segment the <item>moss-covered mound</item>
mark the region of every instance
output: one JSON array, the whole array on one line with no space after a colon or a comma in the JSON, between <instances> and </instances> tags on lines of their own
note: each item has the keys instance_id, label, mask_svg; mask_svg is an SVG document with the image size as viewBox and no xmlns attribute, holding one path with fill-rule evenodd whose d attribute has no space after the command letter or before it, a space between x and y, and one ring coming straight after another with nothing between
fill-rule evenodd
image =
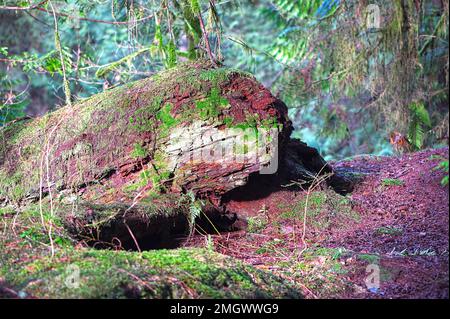
<instances>
[{"instance_id":1,"label":"moss-covered mound","mask_svg":"<svg viewBox=\"0 0 450 319\"><path fill-rule=\"evenodd\" d=\"M277 277L244 264L236 260L206 249L185 249L148 251L143 253L120 251L85 249L68 249L58 250L54 257L46 256L31 256L18 250L12 253L9 248L9 255L2 249L0 276L22 297L55 298L299 298L300 294L295 288Z\"/></svg>"},{"instance_id":2,"label":"moss-covered mound","mask_svg":"<svg viewBox=\"0 0 450 319\"><path fill-rule=\"evenodd\" d=\"M59 216L51 213L48 204L45 200L41 203L31 204L19 211L10 207L0 207L0 297L77 298L270 298L299 298L299 289L280 278L229 257L216 253L211 243L202 248L187 248L152 250L141 252L124 250L123 243L115 237L109 245L104 245L102 250L88 247L86 243L90 238L75 241L69 234Z\"/></svg>"}]
</instances>

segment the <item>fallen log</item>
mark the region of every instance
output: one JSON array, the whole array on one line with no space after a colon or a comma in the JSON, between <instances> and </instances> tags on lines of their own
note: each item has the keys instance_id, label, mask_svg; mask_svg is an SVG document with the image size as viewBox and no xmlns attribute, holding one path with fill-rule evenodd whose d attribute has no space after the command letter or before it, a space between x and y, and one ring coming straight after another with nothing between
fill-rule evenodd
<instances>
[{"instance_id":1,"label":"fallen log","mask_svg":"<svg viewBox=\"0 0 450 319\"><path fill-rule=\"evenodd\" d=\"M0 129L0 200L18 206L39 200L50 200L50 210L55 209L53 200L60 203L58 214L73 233L110 242L115 237L128 237L129 243L147 237L159 233L172 235L186 234L202 213L207 221L230 226L238 217L226 209L226 199L235 192L243 189L250 179L265 179L276 185L294 180L310 180L320 175L329 174L328 183L338 191L345 192L351 187L347 180L336 175L316 150L297 140L290 139L292 128L285 104L274 96L251 75L233 69L215 68L203 60L159 73L152 77L109 90L78 102L71 107L65 106L40 118L17 121Z\"/></svg>"}]
</instances>

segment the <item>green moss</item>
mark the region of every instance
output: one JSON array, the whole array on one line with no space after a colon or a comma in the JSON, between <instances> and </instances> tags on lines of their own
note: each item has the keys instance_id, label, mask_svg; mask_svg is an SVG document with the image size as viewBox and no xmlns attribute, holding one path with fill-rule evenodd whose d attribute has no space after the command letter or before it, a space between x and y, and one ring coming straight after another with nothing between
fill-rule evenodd
<instances>
[{"instance_id":1,"label":"green moss","mask_svg":"<svg viewBox=\"0 0 450 319\"><path fill-rule=\"evenodd\" d=\"M393 226L389 226L385 227L380 227L376 229L376 233L378 234L385 235L398 235L402 234L403 230L401 228L391 227Z\"/></svg>"},{"instance_id":2,"label":"green moss","mask_svg":"<svg viewBox=\"0 0 450 319\"><path fill-rule=\"evenodd\" d=\"M224 123L227 128L231 128L233 123L233 118L229 117L224 117L223 120L223 125Z\"/></svg>"},{"instance_id":3,"label":"green moss","mask_svg":"<svg viewBox=\"0 0 450 319\"><path fill-rule=\"evenodd\" d=\"M164 71L152 77L152 81L159 90L151 96L149 91L144 93L151 101L148 107L140 109L130 118L130 122L135 130L142 131L148 131L154 128L154 116L162 123L162 135L166 136L169 129L182 122L190 121L194 118L199 117L204 120L216 117L220 114L220 109L229 104L228 101L220 95L220 89L228 80L232 74L240 73L239 71L228 69L205 69L196 67L192 68L190 64L181 64L175 68ZM169 103L164 104L173 93L175 86L180 93L188 91L198 93L205 92L209 92L205 98L196 103L196 107L201 113L196 112L188 105L182 108L181 112L175 115L171 115L172 105Z\"/></svg>"},{"instance_id":4,"label":"green moss","mask_svg":"<svg viewBox=\"0 0 450 319\"><path fill-rule=\"evenodd\" d=\"M311 193L307 201L306 197L290 205L281 205L280 209L284 211L280 214L280 219L296 219L303 220L306 207L306 215L308 224L318 229L325 229L331 227L331 226L341 228L348 227L348 222L358 222L360 218L359 214L352 209L352 206L349 198L338 194L331 190L326 190L324 191L318 191Z\"/></svg>"},{"instance_id":5,"label":"green moss","mask_svg":"<svg viewBox=\"0 0 450 319\"><path fill-rule=\"evenodd\" d=\"M160 108L162 104L163 100L161 96L155 96L150 103L148 107L140 108L134 112L134 114L129 117L129 123L132 129L138 132L148 132L153 130L155 126L154 117Z\"/></svg>"},{"instance_id":6,"label":"green moss","mask_svg":"<svg viewBox=\"0 0 450 319\"><path fill-rule=\"evenodd\" d=\"M21 239L18 243L21 249L36 246L42 246L49 247L52 242L55 247L66 247L72 244L72 240L62 225L62 221L56 213L56 206L52 214L48 201L45 198L42 202L42 212L39 203L34 204L30 204L22 208L5 208L4 215L0 212L0 217L6 217L1 221L5 228L12 231L5 231L0 240L0 245L9 238ZM52 225L52 234L51 241L49 236L48 231L50 225ZM2 257L0 253L0 258Z\"/></svg>"},{"instance_id":7,"label":"green moss","mask_svg":"<svg viewBox=\"0 0 450 319\"><path fill-rule=\"evenodd\" d=\"M135 142L133 150L131 154L131 157L134 158L144 158L148 156L148 150L144 148L141 144Z\"/></svg>"},{"instance_id":8,"label":"green moss","mask_svg":"<svg viewBox=\"0 0 450 319\"><path fill-rule=\"evenodd\" d=\"M228 128L237 128L242 130L253 129L257 138L259 134L258 129L263 129L267 130L272 129L281 129L281 127L276 118L277 117L270 117L266 119L261 119L259 114L252 114L246 111L246 115L244 120L240 122L236 122L233 118L225 116L222 121L226 126Z\"/></svg>"},{"instance_id":9,"label":"green moss","mask_svg":"<svg viewBox=\"0 0 450 319\"><path fill-rule=\"evenodd\" d=\"M122 191L127 194L131 194L136 192L138 191L147 185L147 183L146 182L141 180L142 179L137 179L139 180L134 180L126 184L122 187Z\"/></svg>"},{"instance_id":10,"label":"green moss","mask_svg":"<svg viewBox=\"0 0 450 319\"><path fill-rule=\"evenodd\" d=\"M132 193L138 191L142 189L150 183L152 184L151 193L159 193L166 190L165 189L164 183L171 178L172 173L166 169L167 165L163 160L163 157L160 152L155 153L155 157L152 161L152 165L148 169L142 170L139 174L139 178L131 181L124 185L121 189L126 193Z\"/></svg>"},{"instance_id":11,"label":"green moss","mask_svg":"<svg viewBox=\"0 0 450 319\"><path fill-rule=\"evenodd\" d=\"M7 216L12 215L16 213L16 210L14 208L10 207L0 207L0 217L5 216Z\"/></svg>"},{"instance_id":12,"label":"green moss","mask_svg":"<svg viewBox=\"0 0 450 319\"><path fill-rule=\"evenodd\" d=\"M380 256L375 254L360 254L356 257L358 257L358 259L368 262L370 264L379 264L380 258Z\"/></svg>"},{"instance_id":13,"label":"green moss","mask_svg":"<svg viewBox=\"0 0 450 319\"><path fill-rule=\"evenodd\" d=\"M162 125L166 128L170 128L177 124L177 120L171 115L172 105L171 103L168 103L158 111L156 118L161 121Z\"/></svg>"},{"instance_id":14,"label":"green moss","mask_svg":"<svg viewBox=\"0 0 450 319\"><path fill-rule=\"evenodd\" d=\"M231 258L203 249L185 249L149 251L141 253L85 249L64 249L57 252L55 258L43 257L17 263L10 262L3 264L0 271L2 276L10 283L21 288L24 292L41 298L181 298L258 298L301 297L297 290L277 277L255 269ZM34 285L27 285L31 281Z\"/></svg>"},{"instance_id":15,"label":"green moss","mask_svg":"<svg viewBox=\"0 0 450 319\"><path fill-rule=\"evenodd\" d=\"M82 222L76 225L81 227L76 233L82 232L84 233L93 230L97 230L117 224L122 224L124 214L135 216L144 222L151 222L153 218L168 218L177 217L184 214L188 214L189 210L189 203L183 198L180 195L153 191L142 192L138 204L132 204L133 197L129 198L130 202L119 202L104 204L100 204L89 202L82 200L78 201L76 205L61 204L60 207L55 214L60 218L69 224L71 231L72 229L74 216Z\"/></svg>"},{"instance_id":16,"label":"green moss","mask_svg":"<svg viewBox=\"0 0 450 319\"><path fill-rule=\"evenodd\" d=\"M309 196L308 200L305 198L294 204L294 206L289 209L281 214L280 217L284 219L294 219L298 218L302 219L302 215L304 211L307 204L307 216L314 217L318 215L322 210L328 196L323 192L314 192Z\"/></svg>"},{"instance_id":17,"label":"green moss","mask_svg":"<svg viewBox=\"0 0 450 319\"><path fill-rule=\"evenodd\" d=\"M300 281L302 286L313 292L318 298L329 298L345 291L349 287L347 279L341 274L345 274L352 269L342 263L342 259L346 259L348 255L351 256L351 252L342 247L334 248L322 247L314 244L309 246L306 250L302 250L301 255L297 254L298 250L293 251L286 248L287 244L281 240L274 240L266 242L262 245L258 252L262 254L268 254L271 258L272 262L266 265L273 266L274 269L280 269L284 276L290 278Z\"/></svg>"},{"instance_id":18,"label":"green moss","mask_svg":"<svg viewBox=\"0 0 450 319\"><path fill-rule=\"evenodd\" d=\"M196 102L196 108L200 110L200 117L203 121L211 118L215 118L221 113L221 109L230 104L227 99L221 96L218 88L214 87L211 90L208 96L203 100Z\"/></svg>"},{"instance_id":19,"label":"green moss","mask_svg":"<svg viewBox=\"0 0 450 319\"><path fill-rule=\"evenodd\" d=\"M0 192L0 197L10 198L9 199L16 203L25 196L26 191L21 184L23 178L23 174L19 171L17 171L11 175L8 175L4 170L0 170L0 179L1 183Z\"/></svg>"},{"instance_id":20,"label":"green moss","mask_svg":"<svg viewBox=\"0 0 450 319\"><path fill-rule=\"evenodd\" d=\"M170 129L177 125L179 122L179 120L175 119L173 115L171 114L172 108L173 107L171 103L167 103L157 112L156 117L161 123L160 127L159 125L160 136L164 137L169 135L170 133Z\"/></svg>"},{"instance_id":21,"label":"green moss","mask_svg":"<svg viewBox=\"0 0 450 319\"><path fill-rule=\"evenodd\" d=\"M233 72L232 71L227 69L214 69L210 70L205 70L200 73L200 79L204 81L208 81L211 85L213 87L218 87L229 79L229 75Z\"/></svg>"},{"instance_id":22,"label":"green moss","mask_svg":"<svg viewBox=\"0 0 450 319\"><path fill-rule=\"evenodd\" d=\"M402 180L396 179L387 178L382 180L382 185L385 186L400 186L404 184Z\"/></svg>"},{"instance_id":23,"label":"green moss","mask_svg":"<svg viewBox=\"0 0 450 319\"><path fill-rule=\"evenodd\" d=\"M259 115L257 114L253 114L247 113L246 116L245 120L242 122L234 124L233 127L238 128L244 130L249 129L253 129L257 134L257 129L259 125L260 121Z\"/></svg>"},{"instance_id":24,"label":"green moss","mask_svg":"<svg viewBox=\"0 0 450 319\"><path fill-rule=\"evenodd\" d=\"M152 185L152 193L159 193L164 190L164 184L163 186L164 181L168 179L169 175L169 173L164 171L158 174L154 169L147 169L149 170L144 170L140 172L139 177L140 175L140 180L138 184L138 185L143 187L144 186L148 185L150 182Z\"/></svg>"},{"instance_id":25,"label":"green moss","mask_svg":"<svg viewBox=\"0 0 450 319\"><path fill-rule=\"evenodd\" d=\"M159 193L166 190L164 184L168 180L171 178L172 172L167 169L167 164L166 155L162 151L158 150L153 154L152 164L149 169L145 170L140 173L141 185L147 185L150 181L152 184L152 188L151 193Z\"/></svg>"}]
</instances>

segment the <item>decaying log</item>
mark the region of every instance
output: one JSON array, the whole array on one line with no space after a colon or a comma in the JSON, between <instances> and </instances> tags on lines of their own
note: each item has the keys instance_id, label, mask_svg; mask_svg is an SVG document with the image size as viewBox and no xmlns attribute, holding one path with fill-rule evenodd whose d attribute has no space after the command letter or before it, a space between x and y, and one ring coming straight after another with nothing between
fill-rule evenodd
<instances>
[{"instance_id":1,"label":"decaying log","mask_svg":"<svg viewBox=\"0 0 450 319\"><path fill-rule=\"evenodd\" d=\"M0 198L16 205L24 205L28 202L51 197L61 203L59 214L74 233L81 234L94 227L98 236L99 225L108 240L128 229L127 218L138 236L154 232L152 228L170 227L168 223L163 223L164 216L173 222L176 233L186 233L186 227L178 220L181 215L188 221L195 213L197 203L209 216L220 215L231 225L235 219L224 205L224 198L235 190L245 186L250 178L275 178L274 182L303 179L307 180L318 174L329 174L333 171L316 150L297 140L290 139L292 124L288 117L286 105L274 96L249 74L226 68L215 68L201 61L183 65L148 78L103 92L68 107L63 107L40 118L18 121L0 129ZM328 180L339 191L344 191L348 184L336 175Z\"/></svg>"}]
</instances>

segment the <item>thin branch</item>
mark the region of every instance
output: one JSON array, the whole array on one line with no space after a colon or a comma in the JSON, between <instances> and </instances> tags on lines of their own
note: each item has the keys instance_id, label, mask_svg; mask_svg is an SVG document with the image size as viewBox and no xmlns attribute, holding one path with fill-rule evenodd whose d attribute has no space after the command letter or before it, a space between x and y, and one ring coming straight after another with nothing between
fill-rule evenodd
<instances>
[{"instance_id":1,"label":"thin branch","mask_svg":"<svg viewBox=\"0 0 450 319\"><path fill-rule=\"evenodd\" d=\"M134 21L111 21L96 19L82 17L74 16L61 12L55 11L55 15L65 17L72 19L83 21L98 23L108 24L113 25L126 25L147 20L153 17L154 13L150 15ZM26 7L10 6L0 6L0 10L26 11L33 10L38 10L49 14L53 14L52 10L50 10L40 7L45 4L50 0L44 0L37 4Z\"/></svg>"},{"instance_id":2,"label":"thin branch","mask_svg":"<svg viewBox=\"0 0 450 319\"><path fill-rule=\"evenodd\" d=\"M4 58L0 58L0 62L9 63L25 63L34 62L34 60L27 60L17 59L19 60Z\"/></svg>"},{"instance_id":3,"label":"thin branch","mask_svg":"<svg viewBox=\"0 0 450 319\"><path fill-rule=\"evenodd\" d=\"M95 19L88 18L75 16L72 16L68 14L56 11L55 10L55 14L58 16L67 17L67 18L90 22L107 24L114 25L127 25L143 21L150 19L155 15L153 14L152 14L143 18L135 20L136 21L111 21ZM34 8L34 9L51 14L53 13L51 11L44 8L41 8L37 7L39 8Z\"/></svg>"},{"instance_id":4,"label":"thin branch","mask_svg":"<svg viewBox=\"0 0 450 319\"><path fill-rule=\"evenodd\" d=\"M30 13L31 12L25 11L25 13L31 17L31 18L44 25L48 27L48 28L52 28L52 26L41 20L35 16Z\"/></svg>"},{"instance_id":5,"label":"thin branch","mask_svg":"<svg viewBox=\"0 0 450 319\"><path fill-rule=\"evenodd\" d=\"M59 33L58 24L57 18L55 12L52 2L50 1L49 3L51 7L53 12L54 24L54 29L55 45L56 49L59 53L61 63L61 67L63 74L63 81L64 91L66 99L66 104L72 107L71 98L71 94L69 84L67 78L65 65L64 56L62 50Z\"/></svg>"},{"instance_id":6,"label":"thin branch","mask_svg":"<svg viewBox=\"0 0 450 319\"><path fill-rule=\"evenodd\" d=\"M440 28L442 23L444 22L445 14L442 14L442 15L428 40L427 40L419 51L418 53L420 57L423 53L426 49L433 41Z\"/></svg>"},{"instance_id":7,"label":"thin branch","mask_svg":"<svg viewBox=\"0 0 450 319\"><path fill-rule=\"evenodd\" d=\"M206 48L209 58L215 67L217 65L213 56L212 53L208 37L208 34L206 30L201 12L199 12L198 15L198 17L203 35L205 42Z\"/></svg>"},{"instance_id":8,"label":"thin branch","mask_svg":"<svg viewBox=\"0 0 450 319\"><path fill-rule=\"evenodd\" d=\"M136 238L130 228L126 222L126 220L124 220L124 224L133 240L136 247L139 253L143 252L142 251L140 248L140 247Z\"/></svg>"}]
</instances>

